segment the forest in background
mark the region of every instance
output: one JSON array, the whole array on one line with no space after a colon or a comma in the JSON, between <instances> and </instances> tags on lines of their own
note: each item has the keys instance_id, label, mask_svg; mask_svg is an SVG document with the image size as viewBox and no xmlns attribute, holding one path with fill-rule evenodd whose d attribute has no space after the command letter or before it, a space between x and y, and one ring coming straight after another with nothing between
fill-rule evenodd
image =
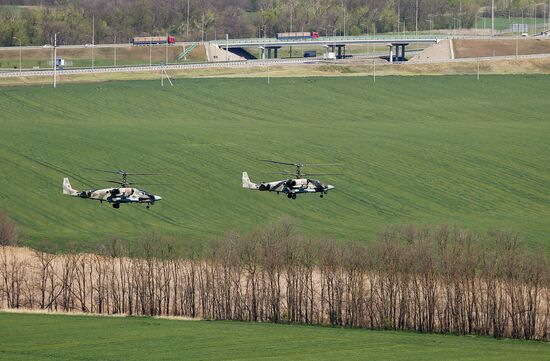
<instances>
[{"instance_id":1,"label":"forest in background","mask_svg":"<svg viewBox=\"0 0 550 361\"><path fill-rule=\"evenodd\" d=\"M290 31L316 31L323 35L358 35L367 33L396 32L434 29L448 29L456 26L465 28L473 27L477 16L489 16L491 0L268 0L0 0L0 46L10 46L18 44L20 39L23 45L42 45L51 42L53 34L57 32L60 44L113 43L116 35L117 42L127 42L132 36L173 34L180 41L197 41L224 38L226 33L232 38L274 36L277 32ZM495 0L496 16L533 16L536 7L537 17L544 18L550 9L550 4L535 0ZM92 23L95 23L95 35L92 41Z\"/></svg>"}]
</instances>

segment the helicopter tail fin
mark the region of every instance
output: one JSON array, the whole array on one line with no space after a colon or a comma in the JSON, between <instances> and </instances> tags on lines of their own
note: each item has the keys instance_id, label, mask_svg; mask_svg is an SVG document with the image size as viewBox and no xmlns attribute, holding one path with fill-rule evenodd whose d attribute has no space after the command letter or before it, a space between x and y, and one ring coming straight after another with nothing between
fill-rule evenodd
<instances>
[{"instance_id":1,"label":"helicopter tail fin","mask_svg":"<svg viewBox=\"0 0 550 361\"><path fill-rule=\"evenodd\" d=\"M257 189L257 185L256 184L251 182L247 172L243 172L242 175L242 188L249 189Z\"/></svg>"},{"instance_id":2,"label":"helicopter tail fin","mask_svg":"<svg viewBox=\"0 0 550 361\"><path fill-rule=\"evenodd\" d=\"M65 195L69 195L74 196L78 194L78 193L79 192L72 188L68 178L64 178L63 181L63 194Z\"/></svg>"}]
</instances>

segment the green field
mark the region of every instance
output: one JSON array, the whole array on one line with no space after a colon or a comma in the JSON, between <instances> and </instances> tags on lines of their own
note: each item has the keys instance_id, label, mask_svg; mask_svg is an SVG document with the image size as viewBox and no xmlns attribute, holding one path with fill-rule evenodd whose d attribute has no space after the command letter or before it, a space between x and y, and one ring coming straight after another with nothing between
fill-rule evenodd
<instances>
[{"instance_id":1,"label":"green field","mask_svg":"<svg viewBox=\"0 0 550 361\"><path fill-rule=\"evenodd\" d=\"M16 87L0 89L0 207L20 223L30 244L46 239L64 246L71 242L87 245L113 236L134 240L146 233L155 232L178 237L184 243L221 237L231 230L245 231L290 216L302 233L321 238L371 240L388 225L451 223L483 232L497 227L519 231L532 244L548 244L550 231L550 121L546 97L550 80L549 76L484 76L477 82L474 76L432 77L379 77L374 85L371 78L272 78L269 87L264 79L177 79L173 87L160 88L160 80L64 85L55 90L48 87ZM75 189L104 186L110 175L88 171L86 167L167 173L170 177L143 177L143 183L164 183L142 187L164 199L147 211L144 206L124 205L119 210L95 202L61 196L62 177L69 176ZM311 168L312 172L345 172L345 176L319 177L337 188L326 197L304 196L292 201L281 195L241 190L241 171L248 171L253 182L282 177L268 173L285 169L257 161L267 159L316 163L345 163L345 167Z\"/></svg>"},{"instance_id":2,"label":"green field","mask_svg":"<svg viewBox=\"0 0 550 361\"><path fill-rule=\"evenodd\" d=\"M20 360L182 360L198 359L211 360L259 359L282 360L363 360L367 359L390 360L547 360L550 355L550 345L542 342L532 342L512 340L498 340L482 337L460 337L449 335L431 335L399 332L355 330L323 327L297 326L219 321L180 321L145 318L101 318L97 317L11 314L0 313L0 359L13 361Z\"/></svg>"}]
</instances>

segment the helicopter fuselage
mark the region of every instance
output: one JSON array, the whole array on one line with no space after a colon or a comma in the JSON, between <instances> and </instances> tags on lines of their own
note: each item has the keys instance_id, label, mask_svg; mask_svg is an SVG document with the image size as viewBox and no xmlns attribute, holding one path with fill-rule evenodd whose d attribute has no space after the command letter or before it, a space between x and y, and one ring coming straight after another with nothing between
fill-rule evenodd
<instances>
[{"instance_id":1,"label":"helicopter fuselage","mask_svg":"<svg viewBox=\"0 0 550 361\"><path fill-rule=\"evenodd\" d=\"M105 189L93 189L80 191L78 195L81 198L87 198L95 200L106 201L112 203L151 203L162 199L160 197L136 188L107 188Z\"/></svg>"},{"instance_id":2,"label":"helicopter fuselage","mask_svg":"<svg viewBox=\"0 0 550 361\"><path fill-rule=\"evenodd\" d=\"M303 178L298 178L288 179L270 182L264 182L256 184L251 182L246 172L243 172L243 188L254 190L281 193L285 194L290 198L295 199L297 194L314 193L320 193L322 196L335 188L333 185L325 184L321 183L319 180Z\"/></svg>"},{"instance_id":3,"label":"helicopter fuselage","mask_svg":"<svg viewBox=\"0 0 550 361\"><path fill-rule=\"evenodd\" d=\"M162 199L160 196L152 194L146 191L130 187L119 187L99 189L93 189L78 191L72 188L67 178L65 178L63 185L63 194L81 198L108 202L113 204L113 207L118 208L119 204L130 203L144 203L148 205L152 205L156 202Z\"/></svg>"}]
</instances>

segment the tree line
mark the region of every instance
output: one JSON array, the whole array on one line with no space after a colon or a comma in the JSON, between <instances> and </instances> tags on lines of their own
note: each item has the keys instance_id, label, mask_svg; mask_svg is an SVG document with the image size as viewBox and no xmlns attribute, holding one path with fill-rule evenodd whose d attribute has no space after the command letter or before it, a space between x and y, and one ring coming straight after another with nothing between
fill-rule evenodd
<instances>
[{"instance_id":1,"label":"tree line","mask_svg":"<svg viewBox=\"0 0 550 361\"><path fill-rule=\"evenodd\" d=\"M232 38L273 36L278 32L291 31L316 31L324 35L358 35L367 33L412 31L453 27L458 21L462 27L473 27L476 16L490 15L490 0L286 0L74 0L0 0L0 35L0 46L18 45L20 41L26 45L41 45L50 43L54 32L59 33L59 44L111 43L115 41L125 43L133 36L173 34L177 36L178 40L195 41L223 38L227 33ZM532 9L533 4L539 4L539 16L543 17L542 0L496 0L497 15L520 15L522 11Z\"/></svg>"},{"instance_id":2,"label":"tree line","mask_svg":"<svg viewBox=\"0 0 550 361\"><path fill-rule=\"evenodd\" d=\"M95 254L72 252L57 254L41 250L24 253L20 249L5 245L0 247L0 306L58 311L77 311L106 314L186 316L196 318L340 326L344 327L478 335L545 340L550 340L550 267L543 251L531 252L522 246L516 234L496 231L485 237L456 227L416 228L412 226L387 229L375 243L312 241L296 235L291 223L284 221L244 236L234 233L221 240L181 252L177 241L153 235L145 237L137 248L116 240L107 241Z\"/></svg>"}]
</instances>

